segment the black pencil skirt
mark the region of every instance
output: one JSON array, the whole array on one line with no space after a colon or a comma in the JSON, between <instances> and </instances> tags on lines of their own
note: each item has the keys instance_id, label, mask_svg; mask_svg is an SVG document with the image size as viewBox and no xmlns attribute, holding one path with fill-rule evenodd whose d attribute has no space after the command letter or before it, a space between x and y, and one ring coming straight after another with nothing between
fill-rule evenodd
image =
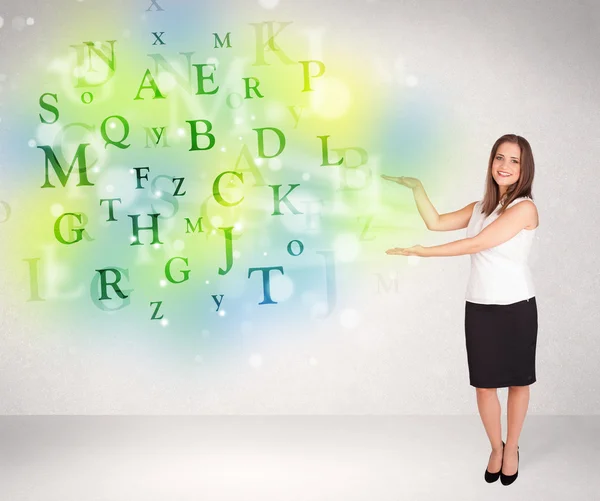
<instances>
[{"instance_id":1,"label":"black pencil skirt","mask_svg":"<svg viewBox=\"0 0 600 501\"><path fill-rule=\"evenodd\" d=\"M495 304L482 304L466 301L465 310L465 335L470 385L481 388L496 388L512 386L528 386L536 381L535 363L538 322L536 298L531 298L507 305Z\"/></svg>"}]
</instances>

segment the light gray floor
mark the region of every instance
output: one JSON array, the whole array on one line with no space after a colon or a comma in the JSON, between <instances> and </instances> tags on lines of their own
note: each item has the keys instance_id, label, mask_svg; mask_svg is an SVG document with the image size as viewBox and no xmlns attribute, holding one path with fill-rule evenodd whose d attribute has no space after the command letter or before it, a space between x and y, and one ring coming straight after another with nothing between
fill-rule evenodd
<instances>
[{"instance_id":1,"label":"light gray floor","mask_svg":"<svg viewBox=\"0 0 600 501\"><path fill-rule=\"evenodd\" d=\"M204 501L221 500L242 501L259 500L264 501L437 500L570 500L583 501L600 499L600 416L527 416L519 444L521 456L518 480L510 486L485 483L483 476L490 450L479 416L144 416L1 416L0 421L0 500L73 501ZM503 415L503 439L506 432L506 419Z\"/></svg>"}]
</instances>

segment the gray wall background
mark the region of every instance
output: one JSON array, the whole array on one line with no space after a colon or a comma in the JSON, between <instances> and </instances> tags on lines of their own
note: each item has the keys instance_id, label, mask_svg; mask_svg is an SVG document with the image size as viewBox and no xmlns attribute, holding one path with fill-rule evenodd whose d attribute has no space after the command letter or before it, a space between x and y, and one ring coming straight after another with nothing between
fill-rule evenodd
<instances>
[{"instance_id":1,"label":"gray wall background","mask_svg":"<svg viewBox=\"0 0 600 501\"><path fill-rule=\"evenodd\" d=\"M600 3L591 1L343 1L283 1L270 10L253 0L245 5L255 18L288 18L325 27L327 38L349 44L371 44L393 79L398 57L415 76L424 73L445 83L449 95L457 96L455 110L468 132L468 142L456 144L444 167L462 173L437 189L434 179L421 179L439 213L451 211L481 197L489 149L497 137L510 131L529 139L536 159L535 199L541 218L531 263L537 291L539 322L537 362L538 381L531 388L530 414L598 414L600 410L600 339L598 335L600 278L599 236L594 220L600 206L597 173L600 154L600 67L597 56L600 45ZM304 353L301 345L265 346L260 367L255 367L245 354L232 354L229 362L217 367L177 367L155 356L149 357L133 346L99 344L85 348L50 342L36 333L19 330L19 319L9 315L14 299L5 274L1 287L2 320L0 335L0 414L130 413L135 414L473 414L477 412L474 388L469 387L463 334L464 294L469 267L468 257L435 260L414 268L397 294L371 295L361 302L361 315L369 329L345 330L336 316L322 328L337 331L346 342L325 344L313 353ZM0 145L8 138L10 119L1 113L21 83L22 58L35 59L36 51L68 23L75 1L33 2L2 1L0 36ZM464 237L464 232L429 235L421 243L428 246ZM113 8L117 2L85 0L86 9ZM410 192L398 191L406 204L412 204ZM23 28L21 20L32 16L36 24ZM0 157L3 177L10 168ZM400 327L412 336L396 336Z\"/></svg>"}]
</instances>

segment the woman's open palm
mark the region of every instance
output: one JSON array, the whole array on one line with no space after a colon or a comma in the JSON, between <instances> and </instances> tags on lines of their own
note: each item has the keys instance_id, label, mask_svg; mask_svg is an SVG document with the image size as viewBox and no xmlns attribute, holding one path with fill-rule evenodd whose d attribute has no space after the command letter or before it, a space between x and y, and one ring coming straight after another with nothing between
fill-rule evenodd
<instances>
[{"instance_id":1,"label":"woman's open palm","mask_svg":"<svg viewBox=\"0 0 600 501\"><path fill-rule=\"evenodd\" d=\"M381 174L381 178L392 181L407 187L411 189L415 188L421 183L419 179L412 177L407 177L403 176L399 177L392 176Z\"/></svg>"}]
</instances>

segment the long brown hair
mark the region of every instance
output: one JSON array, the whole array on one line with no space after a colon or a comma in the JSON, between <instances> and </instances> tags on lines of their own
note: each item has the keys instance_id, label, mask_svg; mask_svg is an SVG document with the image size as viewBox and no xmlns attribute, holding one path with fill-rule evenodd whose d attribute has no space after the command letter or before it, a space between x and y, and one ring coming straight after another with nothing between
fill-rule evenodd
<instances>
[{"instance_id":1,"label":"long brown hair","mask_svg":"<svg viewBox=\"0 0 600 501\"><path fill-rule=\"evenodd\" d=\"M492 165L498 149L501 144L505 142L509 142L517 144L520 148L520 175L517 182L508 187L505 197L499 211L500 216L511 202L520 197L528 197L533 201L532 186L534 178L535 168L533 155L531 147L528 141L523 137L513 134L506 134L497 139L492 148L489 159L484 197L481 205L482 208L481 212L488 216L494 211L500 202L499 187L493 178L492 173Z\"/></svg>"}]
</instances>

